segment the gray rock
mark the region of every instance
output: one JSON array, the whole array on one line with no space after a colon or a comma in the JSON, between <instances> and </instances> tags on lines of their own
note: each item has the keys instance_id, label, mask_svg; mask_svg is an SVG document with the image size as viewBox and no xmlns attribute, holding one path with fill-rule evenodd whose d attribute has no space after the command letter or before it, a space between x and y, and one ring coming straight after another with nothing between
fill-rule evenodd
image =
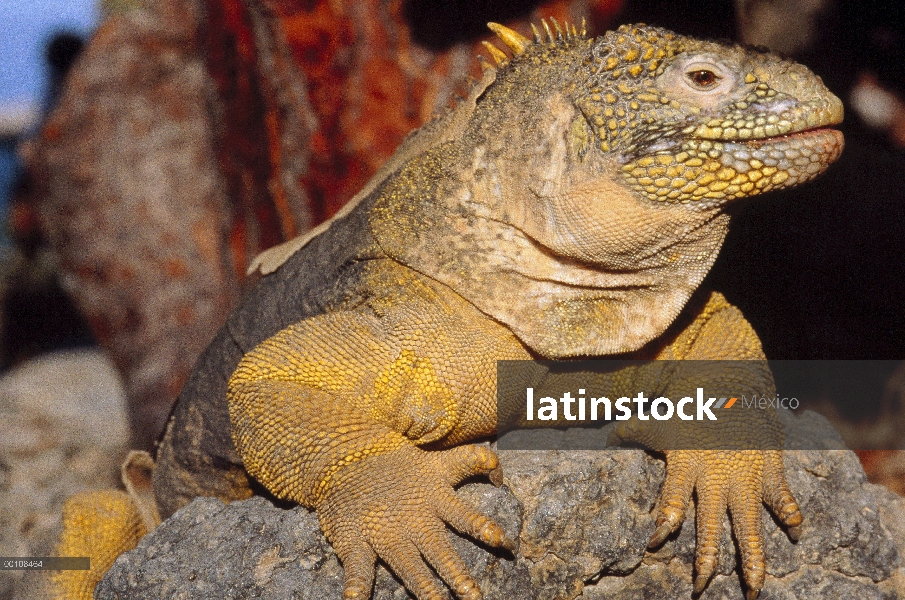
<instances>
[{"instance_id":1,"label":"gray rock","mask_svg":"<svg viewBox=\"0 0 905 600\"><path fill-rule=\"evenodd\" d=\"M693 510L680 531L654 552L644 550L653 529L653 510L665 472L661 459L639 450L615 449L603 451L501 451L505 483L499 489L485 483L469 483L460 489L461 496L477 505L521 541L516 558L489 551L455 535L454 542L489 599L588 599L691 598L695 534ZM342 571L313 514L301 508L281 509L261 497L227 505L212 499L196 499L140 542L136 549L121 556L99 586L96 598L274 598L320 599L341 597ZM802 538L796 545L764 511L768 566L762 600L823 599L849 598L887 600L905 597L905 499L867 481L855 454L844 450L787 451L787 476L806 518ZM743 599L735 546L727 518L718 573L700 600ZM823 439L834 436L825 420L812 412L799 417L784 415L789 430ZM380 567L373 597L379 600L408 597L397 579Z\"/></svg>"}]
</instances>

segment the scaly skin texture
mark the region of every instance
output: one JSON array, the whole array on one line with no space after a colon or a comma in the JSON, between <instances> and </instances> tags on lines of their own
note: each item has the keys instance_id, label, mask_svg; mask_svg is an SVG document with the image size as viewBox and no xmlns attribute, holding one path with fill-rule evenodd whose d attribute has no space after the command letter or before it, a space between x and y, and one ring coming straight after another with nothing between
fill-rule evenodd
<instances>
[{"instance_id":1,"label":"scaly skin texture","mask_svg":"<svg viewBox=\"0 0 905 600\"><path fill-rule=\"evenodd\" d=\"M462 598L481 598L480 589L451 546L445 523L491 546L514 547L499 526L456 498L452 487L471 474L496 474L497 458L487 449L459 444L495 433L496 360L508 359L623 356L664 359L763 359L760 342L748 323L721 295L695 291L714 261L729 224L723 207L733 199L801 183L823 171L842 151L842 135L825 127L842 119L842 104L805 68L772 55L726 44L698 41L652 27L624 27L592 41L570 27L557 33L531 41L504 27L492 26L514 56L492 50L497 62L453 112L415 133L341 216L317 233L269 252L256 263L266 275L209 347L179 398L158 451L153 490L163 518L200 494L228 500L247 497L258 483L273 495L314 508L345 569L345 597L368 598L380 556L420 600L446 596L428 565ZM696 589L703 589L717 565L719 532L728 508L739 544L749 597L755 597L765 581L760 506L765 503L796 536L803 519L785 481L780 451L731 449L725 433L740 430L777 448L782 436L774 414L747 410L750 421L702 436L690 451L682 427L664 431L627 422L616 436L666 449L667 472L651 544L656 546L681 524L694 491L697 495ZM756 390L773 389L768 372L757 377Z\"/></svg>"},{"instance_id":2,"label":"scaly skin texture","mask_svg":"<svg viewBox=\"0 0 905 600\"><path fill-rule=\"evenodd\" d=\"M100 490L76 495L67 500L63 513L64 531L56 552L60 556L90 556L90 570L66 570L56 572L53 577L56 598L92 598L95 586L114 562L118 555L134 547L136 540L144 536L147 530L135 505L126 493L114 490Z\"/></svg>"}]
</instances>

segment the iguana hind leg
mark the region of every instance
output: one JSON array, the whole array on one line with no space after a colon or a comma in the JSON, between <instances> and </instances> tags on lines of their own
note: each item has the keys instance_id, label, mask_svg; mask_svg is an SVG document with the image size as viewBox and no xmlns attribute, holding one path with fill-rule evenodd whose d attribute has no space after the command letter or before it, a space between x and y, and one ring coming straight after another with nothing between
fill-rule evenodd
<instances>
[{"instance_id":1,"label":"iguana hind leg","mask_svg":"<svg viewBox=\"0 0 905 600\"><path fill-rule=\"evenodd\" d=\"M120 554L134 548L138 542L147 532L139 511L127 493L116 490L101 490L81 493L68 499L63 510L64 529L57 550L58 556L90 557L90 570L66 570L57 572L52 579L56 598L68 600L88 600L93 598L95 587Z\"/></svg>"},{"instance_id":2,"label":"iguana hind leg","mask_svg":"<svg viewBox=\"0 0 905 600\"><path fill-rule=\"evenodd\" d=\"M58 556L90 557L90 569L58 571L52 578L53 594L61 600L87 600L93 598L95 587L120 554L134 548L140 539L159 524L160 518L151 489L151 477L155 464L146 452L132 451L121 466L122 481L127 491L101 490L80 493L67 500L63 510L63 529L57 549Z\"/></svg>"}]
</instances>

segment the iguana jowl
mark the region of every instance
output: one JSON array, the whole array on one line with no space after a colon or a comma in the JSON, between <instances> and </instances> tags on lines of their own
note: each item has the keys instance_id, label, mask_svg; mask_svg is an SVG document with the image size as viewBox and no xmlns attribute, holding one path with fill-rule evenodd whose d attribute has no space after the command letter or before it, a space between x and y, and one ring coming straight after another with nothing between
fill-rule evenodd
<instances>
[{"instance_id":1,"label":"iguana jowl","mask_svg":"<svg viewBox=\"0 0 905 600\"><path fill-rule=\"evenodd\" d=\"M377 557L382 558L420 599L445 597L428 564L461 598L480 598L480 590L449 541L445 523L492 546L514 547L501 528L458 499L452 486L470 475L490 473L499 463L487 448L458 444L494 434L496 360L626 354L645 358L762 359L760 341L740 313L717 293L689 302L716 257L729 223L723 208L730 200L804 182L822 172L842 152L842 134L826 127L842 121L842 105L807 68L769 54L727 44L698 41L653 27L627 26L590 40L570 26L532 41L502 26L491 25L515 56L492 50L497 61L456 110L411 136L356 201L326 232L269 253L259 263L267 274L208 349L179 400L158 453L153 490L164 517L200 494L232 499L247 497L252 489L246 472L275 495L314 508L345 569L345 597L368 598ZM667 451L667 470L652 544L659 543L680 525L694 489L698 496L696 590L701 591L715 570L721 524L729 507L751 598L764 586L764 563L760 508L765 502L796 536L802 517L785 481L779 451Z\"/></svg>"}]
</instances>

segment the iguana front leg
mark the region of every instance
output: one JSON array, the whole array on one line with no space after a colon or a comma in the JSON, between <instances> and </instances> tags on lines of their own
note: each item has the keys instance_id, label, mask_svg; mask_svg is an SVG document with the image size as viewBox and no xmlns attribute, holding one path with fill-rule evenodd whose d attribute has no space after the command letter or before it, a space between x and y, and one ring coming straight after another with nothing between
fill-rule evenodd
<instances>
[{"instance_id":1,"label":"iguana front leg","mask_svg":"<svg viewBox=\"0 0 905 600\"><path fill-rule=\"evenodd\" d=\"M748 590L746 597L750 600L756 599L765 581L764 535L761 516L761 504L766 504L786 527L790 537L796 542L800 535L802 516L785 479L781 451L750 451L678 450L666 452L667 473L660 499L655 531L649 542L651 548L658 546L683 522L693 491L697 489L697 546L695 566L694 594L701 593L714 574L718 563L723 520L728 509L741 554L742 571Z\"/></svg>"},{"instance_id":2,"label":"iguana front leg","mask_svg":"<svg viewBox=\"0 0 905 600\"><path fill-rule=\"evenodd\" d=\"M345 568L345 598L370 598L377 557L383 559L419 599L446 598L426 561L462 599L481 598L480 590L450 542L444 523L493 547L514 548L500 527L456 496L452 487L469 476L486 474L499 466L495 455L485 448L471 445L435 452L421 450L404 436L353 410L347 403L333 395L293 381L235 381L230 392L236 416L236 442L250 472L276 495L315 509L324 532ZM269 417L258 425L241 425L252 421L245 416L266 411Z\"/></svg>"},{"instance_id":3,"label":"iguana front leg","mask_svg":"<svg viewBox=\"0 0 905 600\"><path fill-rule=\"evenodd\" d=\"M497 457L488 449L469 445L440 451L423 451L418 444L451 445L494 432L496 425L495 394L495 360L486 357L525 358L525 352L508 331L486 319L468 319L475 310L458 297L439 299L429 284L400 269L379 275L374 287L402 285L384 296L385 289L360 309L321 315L287 328L246 354L230 380L228 395L234 441L249 472L275 495L313 508L344 567L346 598L369 598L377 559L382 558L420 600L447 597L429 566L462 598L481 598L480 589L453 548L445 524L490 546L513 549L513 544L500 527L456 496L453 486L472 475L487 474L498 467Z\"/></svg>"},{"instance_id":4,"label":"iguana front leg","mask_svg":"<svg viewBox=\"0 0 905 600\"><path fill-rule=\"evenodd\" d=\"M742 573L748 588L747 599L753 600L763 588L765 577L764 536L761 517L762 504L766 505L786 527L790 537L796 541L801 533L802 515L785 478L781 449L784 435L781 424L772 410L749 410L739 407L723 413L713 426L699 422L626 421L617 428L611 441L636 441L654 449L665 449L667 472L657 509L656 526L648 547L657 547L682 524L695 490L697 494L696 522L697 534L694 593L701 593L714 574L718 563L722 526L728 509L741 555ZM731 394L746 389L768 394L774 391L773 383L758 337L739 311L718 294L713 294L693 323L674 339L656 358L706 361L718 371L708 374L702 366L689 368L692 377L683 382L681 376L670 382L664 395L675 398L688 395L688 384L701 385L717 394Z\"/></svg>"}]
</instances>

